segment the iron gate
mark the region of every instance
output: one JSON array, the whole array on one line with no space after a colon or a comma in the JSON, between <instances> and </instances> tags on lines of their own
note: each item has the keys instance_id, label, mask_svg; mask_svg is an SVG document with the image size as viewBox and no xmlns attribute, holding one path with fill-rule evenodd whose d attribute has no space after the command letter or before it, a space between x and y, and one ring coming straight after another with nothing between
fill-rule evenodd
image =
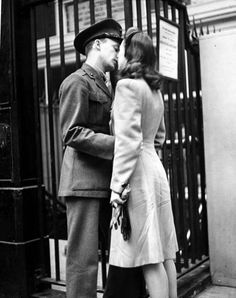
<instances>
[{"instance_id":1,"label":"iron gate","mask_svg":"<svg viewBox=\"0 0 236 298\"><path fill-rule=\"evenodd\" d=\"M77 0L27 0L24 9L30 9L31 15L32 50L34 59L32 67L34 83L35 97L39 105L41 136L39 143L42 153L42 177L45 188L46 216L46 228L50 243L54 247L50 251L53 255L50 268L39 274L38 278L52 284L65 285L60 250L62 241L66 239L66 230L65 207L58 199L57 192L62 154L62 147L58 119L58 88L62 80L70 73L79 67L85 58L74 51L73 44L74 35L89 25L106 17L113 17L126 29L131 26L137 26L151 36L159 54L160 44L160 20L176 28L178 33L177 63L177 78L166 77L162 90L165 106L165 115L167 131L167 137L163 149L160 153L170 182L173 208L180 251L176 255L176 264L178 275L183 275L194 266L206 259L208 255L206 201L206 191L204 165L202 114L200 72L198 46L197 40L192 38L187 13L185 6L174 0ZM100 291L104 287L106 275L107 249L101 240L99 252L102 267L102 281Z\"/></svg>"}]
</instances>

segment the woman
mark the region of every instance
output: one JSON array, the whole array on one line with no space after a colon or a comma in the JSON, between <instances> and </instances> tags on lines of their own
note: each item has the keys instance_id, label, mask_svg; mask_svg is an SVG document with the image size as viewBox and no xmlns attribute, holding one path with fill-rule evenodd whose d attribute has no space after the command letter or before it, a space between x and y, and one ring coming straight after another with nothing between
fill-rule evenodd
<instances>
[{"instance_id":1,"label":"woman","mask_svg":"<svg viewBox=\"0 0 236 298\"><path fill-rule=\"evenodd\" d=\"M115 138L115 147L111 187L111 203L114 209L114 214L118 214L122 202L121 195L126 185L130 186L129 198L127 202L131 228L131 234L128 240L123 237L120 226L116 229L114 224L111 233L111 242L109 263L114 266L129 268L141 266L143 270L145 281L151 298L177 298L176 273L174 261L178 248L171 206L170 191L165 171L155 149L154 144L162 145L165 137L164 116L164 106L162 97L159 89L160 85L160 76L155 69L156 59L154 47L150 36L131 27L127 32L126 37L122 43L120 49L119 57L120 79L117 84L112 114L112 125Z\"/></svg>"}]
</instances>

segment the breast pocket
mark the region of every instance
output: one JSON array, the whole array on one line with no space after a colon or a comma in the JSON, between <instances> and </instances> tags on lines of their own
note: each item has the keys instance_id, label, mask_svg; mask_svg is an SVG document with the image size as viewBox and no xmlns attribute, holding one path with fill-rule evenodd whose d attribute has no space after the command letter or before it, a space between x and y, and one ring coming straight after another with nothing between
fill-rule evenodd
<instances>
[{"instance_id":1,"label":"breast pocket","mask_svg":"<svg viewBox=\"0 0 236 298\"><path fill-rule=\"evenodd\" d=\"M108 98L104 96L100 96L102 95L98 93L90 93L89 100L89 122L92 124L96 124L101 125L109 121L110 103Z\"/></svg>"}]
</instances>

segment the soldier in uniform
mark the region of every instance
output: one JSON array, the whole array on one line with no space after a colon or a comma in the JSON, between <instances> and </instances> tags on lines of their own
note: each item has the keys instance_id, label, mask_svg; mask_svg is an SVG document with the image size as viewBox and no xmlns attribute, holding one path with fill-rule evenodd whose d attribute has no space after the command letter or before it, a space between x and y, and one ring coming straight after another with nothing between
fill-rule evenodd
<instances>
[{"instance_id":1,"label":"soldier in uniform","mask_svg":"<svg viewBox=\"0 0 236 298\"><path fill-rule=\"evenodd\" d=\"M76 50L86 56L86 60L82 67L67 77L62 83L59 90L60 108L60 120L63 143L65 147L61 171L59 191L59 196L63 198L66 204L67 212L68 241L67 250L66 276L67 290L67 298L93 298L97 297L96 291L97 287L98 254L98 226L107 239L111 212L111 208L109 203L110 193L109 189L111 174L114 145L114 137L110 135L109 126L112 95L106 84L105 72L114 71L117 65L119 46L122 40L121 36L122 32L121 26L114 19L105 19L80 32L75 38L74 43ZM126 280L132 289L130 291L124 286L122 297L136 298L140 296L130 296L129 293L139 292L139 280L141 272L137 269L126 273L125 268L122 272L114 267L110 274L112 282Z\"/></svg>"}]
</instances>

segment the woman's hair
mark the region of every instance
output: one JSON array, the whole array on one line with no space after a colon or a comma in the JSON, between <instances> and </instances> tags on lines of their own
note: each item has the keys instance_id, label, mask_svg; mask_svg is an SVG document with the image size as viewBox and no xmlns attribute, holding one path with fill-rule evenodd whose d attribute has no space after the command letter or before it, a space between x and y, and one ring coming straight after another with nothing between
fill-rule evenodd
<instances>
[{"instance_id":1,"label":"woman's hair","mask_svg":"<svg viewBox=\"0 0 236 298\"><path fill-rule=\"evenodd\" d=\"M156 69L156 62L157 62L156 58L155 49L153 43L151 39L147 34L133 28L129 28L127 32L125 38L125 58L128 60L124 68L120 70L119 75L119 79L124 78L142 78L145 80L152 90L156 90L160 88L160 84L161 78L159 73Z\"/></svg>"}]
</instances>

